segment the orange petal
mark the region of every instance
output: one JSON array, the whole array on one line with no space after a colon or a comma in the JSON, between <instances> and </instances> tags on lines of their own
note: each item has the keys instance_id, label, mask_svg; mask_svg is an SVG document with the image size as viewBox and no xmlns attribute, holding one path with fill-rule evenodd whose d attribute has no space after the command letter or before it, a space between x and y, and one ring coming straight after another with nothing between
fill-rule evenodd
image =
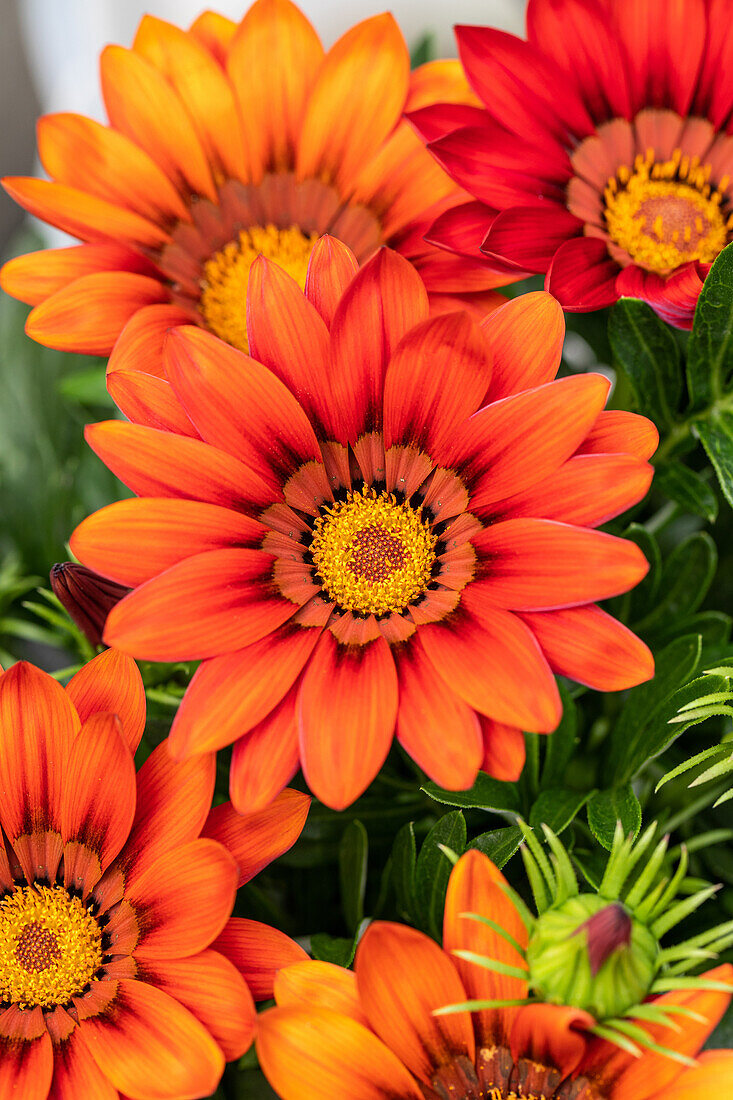
<instances>
[{"instance_id":1,"label":"orange petal","mask_svg":"<svg viewBox=\"0 0 733 1100\"><path fill-rule=\"evenodd\" d=\"M703 1097L723 1096L726 1091L733 1096L733 1052L726 1050L710 1050L701 1054L697 1060L698 1064L695 1068L687 1069L654 1100L699 1100Z\"/></svg>"},{"instance_id":2,"label":"orange petal","mask_svg":"<svg viewBox=\"0 0 733 1100\"><path fill-rule=\"evenodd\" d=\"M520 616L534 633L554 672L602 691L614 691L627 689L652 678L654 674L654 659L648 647L626 627L596 606L590 604L585 606L542 613L525 613Z\"/></svg>"},{"instance_id":3,"label":"orange petal","mask_svg":"<svg viewBox=\"0 0 733 1100\"><path fill-rule=\"evenodd\" d=\"M200 438L169 383L158 377L138 371L116 370L110 373L108 368L107 379L107 389L114 402L127 419L134 423L195 438Z\"/></svg>"},{"instance_id":4,"label":"orange petal","mask_svg":"<svg viewBox=\"0 0 733 1100\"><path fill-rule=\"evenodd\" d=\"M183 560L134 590L112 609L107 619L104 638L106 644L134 653L143 659L168 661L201 659L240 649L271 634L296 613L296 605L282 598L272 584L270 556L255 550L225 549L209 551Z\"/></svg>"},{"instance_id":5,"label":"orange petal","mask_svg":"<svg viewBox=\"0 0 733 1100\"><path fill-rule=\"evenodd\" d=\"M26 333L38 343L61 350L101 356L109 354L125 325L138 310L154 303L162 303L168 300L168 289L157 280L133 272L98 272L83 276L58 291L33 309L26 322Z\"/></svg>"},{"instance_id":6,"label":"orange petal","mask_svg":"<svg viewBox=\"0 0 733 1100\"><path fill-rule=\"evenodd\" d=\"M103 97L111 124L148 153L187 201L192 195L202 195L216 201L217 195L208 162L190 117L180 99L162 74L135 51L114 45L105 47L100 60Z\"/></svg>"},{"instance_id":7,"label":"orange petal","mask_svg":"<svg viewBox=\"0 0 733 1100\"><path fill-rule=\"evenodd\" d=\"M122 725L123 733L130 750L134 754L141 741L146 719L146 700L143 682L138 667L130 657L112 649L107 649L88 663L71 679L66 687L66 693L74 705L82 723L98 713L106 712L116 714Z\"/></svg>"},{"instance_id":8,"label":"orange petal","mask_svg":"<svg viewBox=\"0 0 733 1100\"><path fill-rule=\"evenodd\" d=\"M578 448L578 454L597 454L626 453L633 454L643 460L649 459L654 453L659 443L659 435L653 423L645 417L621 410L607 410L601 412L591 429Z\"/></svg>"},{"instance_id":9,"label":"orange petal","mask_svg":"<svg viewBox=\"0 0 733 1100\"><path fill-rule=\"evenodd\" d=\"M135 213L91 195L84 191L46 180L20 177L7 177L1 182L8 194L31 214L83 240L98 240L108 238L117 243L156 249L167 243L169 237L161 228Z\"/></svg>"},{"instance_id":10,"label":"orange petal","mask_svg":"<svg viewBox=\"0 0 733 1100\"><path fill-rule=\"evenodd\" d=\"M144 982L124 980L119 982L117 995L107 1015L86 1018L81 1024L81 1033L97 1065L119 1091L140 1100L176 1100L180 1097L210 1096L216 1089L224 1068L224 1056L216 1041L194 1015L166 993Z\"/></svg>"},{"instance_id":11,"label":"orange petal","mask_svg":"<svg viewBox=\"0 0 733 1100\"><path fill-rule=\"evenodd\" d=\"M246 172L246 159L241 125L233 90L219 63L196 37L169 23L150 15L144 15L136 33L133 48L163 74L173 87L191 119L202 146L217 179L244 179Z\"/></svg>"},{"instance_id":12,"label":"orange petal","mask_svg":"<svg viewBox=\"0 0 733 1100\"><path fill-rule=\"evenodd\" d=\"M397 719L397 736L401 745L431 779L443 787L454 790L469 788L475 780L483 755L483 744L478 718L475 712L437 676L419 641L415 640L396 652L399 687L399 709Z\"/></svg>"},{"instance_id":13,"label":"orange petal","mask_svg":"<svg viewBox=\"0 0 733 1100\"><path fill-rule=\"evenodd\" d=\"M448 955L423 933L403 925L379 921L371 924L365 933L358 948L355 965L360 1002L373 1029L411 1072L429 1084L437 1068L459 1057L474 1059L475 1049L471 1016L468 1012L437 1016L433 1014L436 1009L467 1000L465 990Z\"/></svg>"},{"instance_id":14,"label":"orange petal","mask_svg":"<svg viewBox=\"0 0 733 1100\"><path fill-rule=\"evenodd\" d=\"M223 931L212 946L216 950L228 958L242 975L256 1001L273 998L273 987L278 973L284 967L290 968L295 964L300 964L305 960L310 963L305 951L293 940L278 929L256 921L236 917L229 920Z\"/></svg>"},{"instance_id":15,"label":"orange petal","mask_svg":"<svg viewBox=\"0 0 733 1100\"><path fill-rule=\"evenodd\" d=\"M595 1018L580 1009L548 1004L533 1004L520 1008L512 1028L511 1037L511 1050L514 1060L526 1059L544 1066L557 1067L563 1078L574 1072L584 1055L587 1043L587 1034L596 1024Z\"/></svg>"},{"instance_id":16,"label":"orange petal","mask_svg":"<svg viewBox=\"0 0 733 1100\"><path fill-rule=\"evenodd\" d=\"M286 625L272 636L234 653L228 653L205 662L198 668L174 720L170 738L171 751L182 759L193 753L214 751L244 735L267 717L287 693L312 653L319 636L319 630Z\"/></svg>"},{"instance_id":17,"label":"orange petal","mask_svg":"<svg viewBox=\"0 0 733 1100\"><path fill-rule=\"evenodd\" d=\"M499 780L514 782L518 780L524 767L526 756L525 738L522 730L480 715L479 718L483 742L483 758L480 766L482 771Z\"/></svg>"},{"instance_id":18,"label":"orange petal","mask_svg":"<svg viewBox=\"0 0 733 1100\"><path fill-rule=\"evenodd\" d=\"M542 290L519 296L490 314L482 326L493 353L494 363L490 400L495 401L526 389L532 388L554 380L560 365L565 328L563 311L555 299Z\"/></svg>"},{"instance_id":19,"label":"orange petal","mask_svg":"<svg viewBox=\"0 0 733 1100\"><path fill-rule=\"evenodd\" d=\"M272 712L248 733L235 742L230 763L230 799L239 813L247 813L267 807L297 773L300 762L296 707L298 688L297 683Z\"/></svg>"},{"instance_id":20,"label":"orange petal","mask_svg":"<svg viewBox=\"0 0 733 1100\"><path fill-rule=\"evenodd\" d=\"M165 740L153 750L137 774L137 801L135 817L120 862L124 867L127 884L132 883L150 867L153 862L166 853L196 839L199 835L210 810L215 780L215 756L201 755L192 760L181 763L172 758Z\"/></svg>"},{"instance_id":21,"label":"orange petal","mask_svg":"<svg viewBox=\"0 0 733 1100\"><path fill-rule=\"evenodd\" d=\"M526 964L522 956L507 941L481 922L467 918L462 914L475 913L488 918L501 926L524 950L528 941L527 931L512 903L500 888L507 883L503 875L486 856L475 850L469 850L459 860L450 875L444 913L444 948L449 953L459 950L471 951L513 967L525 968ZM517 978L499 974L457 957L455 961L469 998L489 1000L521 999L527 996L527 983ZM516 1008L482 1010L475 1017L478 1037L482 1046L507 1045L512 1023L517 1013Z\"/></svg>"},{"instance_id":22,"label":"orange petal","mask_svg":"<svg viewBox=\"0 0 733 1100\"><path fill-rule=\"evenodd\" d=\"M306 105L323 58L323 50L317 34L303 13L289 0L257 0L244 16L228 50L227 69L239 103L251 178L258 183L264 170L286 171L294 165L296 143L301 132Z\"/></svg>"},{"instance_id":23,"label":"orange petal","mask_svg":"<svg viewBox=\"0 0 733 1100\"><path fill-rule=\"evenodd\" d=\"M310 1006L275 1008L259 1016L256 1044L259 1062L268 1080L282 1100L331 1100L335 1097L346 1097L350 1100L390 1100L398 1095L403 1100L421 1100L422 1095L412 1077L399 1059L369 1030L349 1017L325 1008Z\"/></svg>"},{"instance_id":24,"label":"orange petal","mask_svg":"<svg viewBox=\"0 0 733 1100\"><path fill-rule=\"evenodd\" d=\"M165 370L163 362L163 347L166 336L169 330L179 325L190 324L191 319L188 313L175 305L153 305L137 311L130 319L121 333L110 357L107 368L108 378L111 373L122 370L142 372L165 379Z\"/></svg>"},{"instance_id":25,"label":"orange petal","mask_svg":"<svg viewBox=\"0 0 733 1100\"><path fill-rule=\"evenodd\" d=\"M41 1009L20 1010L16 1004L0 1012L0 1094L20 1100L47 1100L53 1074L54 1058L51 1040L46 1028Z\"/></svg>"},{"instance_id":26,"label":"orange petal","mask_svg":"<svg viewBox=\"0 0 733 1100\"><path fill-rule=\"evenodd\" d=\"M335 237L324 235L316 243L310 255L305 286L305 295L314 306L327 326L330 328L336 308L344 292L358 270L358 263L352 251Z\"/></svg>"},{"instance_id":27,"label":"orange petal","mask_svg":"<svg viewBox=\"0 0 733 1100\"><path fill-rule=\"evenodd\" d=\"M153 160L137 145L123 134L81 115L69 113L57 113L40 118L37 125L38 149L41 162L51 178L128 209L163 227L180 220L191 220L187 209L169 179Z\"/></svg>"},{"instance_id":28,"label":"orange petal","mask_svg":"<svg viewBox=\"0 0 733 1100\"><path fill-rule=\"evenodd\" d=\"M142 966L142 977L184 1006L200 1021L221 1047L227 1061L240 1058L250 1047L254 1038L256 1023L256 1012L251 992L233 964L216 950L206 950L186 959L146 960Z\"/></svg>"},{"instance_id":29,"label":"orange petal","mask_svg":"<svg viewBox=\"0 0 733 1100\"><path fill-rule=\"evenodd\" d=\"M82 525L85 556L95 570L106 576L115 576L120 583L134 588L185 558L210 550L231 547L254 547L260 544L264 531L263 525L239 512L208 503L170 498L132 498L111 504L90 516ZM127 531L125 544L120 544L116 533L121 527Z\"/></svg>"},{"instance_id":30,"label":"orange petal","mask_svg":"<svg viewBox=\"0 0 733 1100\"><path fill-rule=\"evenodd\" d=\"M7 293L30 305L37 305L79 277L101 271L133 272L142 275L155 276L156 268L141 255L124 246L111 242L105 242L54 249L47 249L22 255L9 260L0 270L0 287Z\"/></svg>"},{"instance_id":31,"label":"orange petal","mask_svg":"<svg viewBox=\"0 0 733 1100\"><path fill-rule=\"evenodd\" d=\"M193 840L159 856L126 889L126 900L133 906L141 927L141 936L134 953L142 958L174 959L193 954L205 949L219 935L231 914L236 894L237 870L233 857L222 845L212 840L202 838Z\"/></svg>"},{"instance_id":32,"label":"orange petal","mask_svg":"<svg viewBox=\"0 0 733 1100\"><path fill-rule=\"evenodd\" d=\"M98 1067L84 1041L79 1028L73 1026L71 1019L67 1017L73 1029L67 1038L54 1044L53 1055L53 1079L49 1095L55 1100L78 1100L81 1095L87 1100L118 1100L119 1094L109 1080Z\"/></svg>"},{"instance_id":33,"label":"orange petal","mask_svg":"<svg viewBox=\"0 0 733 1100\"><path fill-rule=\"evenodd\" d=\"M398 700L397 674L389 645L381 637L365 645L349 647L338 645L330 631L322 634L302 679L298 702L302 769L309 786L318 798L333 809L342 809L351 804L373 779L386 758L394 734Z\"/></svg>"},{"instance_id":34,"label":"orange petal","mask_svg":"<svg viewBox=\"0 0 733 1100\"><path fill-rule=\"evenodd\" d=\"M217 841L233 855L239 870L239 886L251 880L267 865L290 849L301 834L307 818L311 800L306 794L287 788L265 809L242 815L237 813L230 802L212 808L201 834Z\"/></svg>"},{"instance_id":35,"label":"orange petal","mask_svg":"<svg viewBox=\"0 0 733 1100\"><path fill-rule=\"evenodd\" d=\"M355 972L327 962L309 959L286 967L277 973L274 984L274 995L278 1006L296 1006L305 1007L312 1005L329 1009L350 1017L368 1027L368 1021L360 1002Z\"/></svg>"},{"instance_id":36,"label":"orange petal","mask_svg":"<svg viewBox=\"0 0 733 1100\"><path fill-rule=\"evenodd\" d=\"M203 44L221 65L225 65L227 53L232 39L237 29L237 24L232 20L213 11L208 10L203 12L194 20L189 29L190 34Z\"/></svg>"},{"instance_id":37,"label":"orange petal","mask_svg":"<svg viewBox=\"0 0 733 1100\"><path fill-rule=\"evenodd\" d=\"M457 59L438 59L423 64L412 70L410 77L410 85L408 99L404 109L406 113L418 110L435 103L455 103L481 106L481 102L469 86L462 63Z\"/></svg>"},{"instance_id":38,"label":"orange petal","mask_svg":"<svg viewBox=\"0 0 733 1100\"><path fill-rule=\"evenodd\" d=\"M341 188L348 188L366 159L374 154L398 122L403 111L409 83L409 56L404 39L393 17L386 13L363 21L346 32L328 52L311 94L299 137L297 171L300 179L311 177L334 181Z\"/></svg>"}]
</instances>

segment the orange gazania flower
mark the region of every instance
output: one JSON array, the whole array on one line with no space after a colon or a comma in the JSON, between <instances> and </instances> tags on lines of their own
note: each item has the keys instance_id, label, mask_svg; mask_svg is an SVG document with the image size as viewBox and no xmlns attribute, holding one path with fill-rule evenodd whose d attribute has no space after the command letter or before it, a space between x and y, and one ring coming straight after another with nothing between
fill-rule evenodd
<instances>
[{"instance_id":1,"label":"orange gazania flower","mask_svg":"<svg viewBox=\"0 0 733 1100\"><path fill-rule=\"evenodd\" d=\"M186 31L151 16L144 17L131 50L110 45L101 58L102 89L110 122L108 128L76 114L55 114L39 120L39 156L52 181L18 178L4 180L7 191L27 210L87 242L75 247L35 253L12 261L3 268L2 285L8 292L36 306L28 320L27 333L45 345L106 356L124 328L113 366L154 369L167 328L197 323L242 350L248 350L245 302L249 267L259 252L277 261L303 285L308 257L317 237L328 231L347 243L362 262L385 242L405 255L420 272L437 308L454 307L455 295L483 310L502 298L486 290L508 280L494 276L480 260L464 261L423 242L424 233L436 216L466 197L425 149L401 114L441 100L474 101L458 62L438 60L410 73L407 46L392 16L379 15L353 27L326 54L312 26L291 0L257 0L239 25L208 12ZM111 383L124 391L124 376Z\"/></svg>"},{"instance_id":2,"label":"orange gazania flower","mask_svg":"<svg viewBox=\"0 0 733 1100\"><path fill-rule=\"evenodd\" d=\"M118 1091L131 1100L193 1100L214 1091L227 1059L241 1057L253 1039L255 1016L252 993L267 997L276 968L305 954L285 936L255 922L229 920L237 887L292 844L302 829L308 807L307 797L288 790L270 811L242 819L226 804L209 813L215 778L214 756L201 756L184 764L173 762L164 743L152 753L136 777L133 756L145 725L145 698L139 673L130 658L109 649L83 668L63 690L50 676L23 662L0 675L0 999L0 1095L32 1098L117 1097Z\"/></svg>"},{"instance_id":3,"label":"orange gazania flower","mask_svg":"<svg viewBox=\"0 0 733 1100\"><path fill-rule=\"evenodd\" d=\"M150 660L202 659L171 730L170 749L180 759L236 742L231 769L231 799L240 810L265 804L301 765L313 792L336 809L350 804L379 771L395 734L404 748L434 780L453 789L469 787L481 767L501 778L517 778L525 758L522 730L553 731L562 713L553 670L607 691L624 688L651 677L654 665L646 645L591 602L628 590L648 571L636 545L592 529L640 499L648 488L657 431L641 416L603 410L610 384L598 374L555 380L564 333L562 312L544 292L510 302L479 326L465 311L429 318L427 293L413 266L384 248L360 270L344 246L324 237L311 256L305 295L282 268L260 257L251 269L248 309L251 358L192 326L176 329L165 344L165 380L138 374L147 399L138 403L137 424L114 421L90 427L87 440L113 471L141 498L112 504L86 520L72 536L73 551L89 568L135 589L108 614L105 640Z\"/></svg>"},{"instance_id":4,"label":"orange gazania flower","mask_svg":"<svg viewBox=\"0 0 733 1100\"><path fill-rule=\"evenodd\" d=\"M521 1004L527 997L527 982L513 975L524 959L504 937L465 914L489 914L523 949L528 941L525 926L504 892L505 879L485 856L473 850L461 858L452 873L446 899L443 950L423 933L399 924L377 922L368 928L358 948L354 973L323 962L304 962L282 970L275 979L277 1007L259 1016L257 1049L261 1067L282 1100L329 1100L336 1095L371 1100L691 1100L706 1096L722 1096L733 1087L733 1051L711 1051L701 1055L695 1068L685 1067L668 1055L646 1052L639 1058L587 1033L595 1019L579 1009L541 1003ZM656 997L655 1007L671 1012L672 1027L638 1021L656 1043L684 1059L696 1055L722 1016L731 994L716 990L685 990ZM468 1000L517 1000L518 1006L436 1016L433 1011ZM452 954L461 949L498 960L509 973L492 972ZM705 976L714 984L731 979L733 967L723 965Z\"/></svg>"},{"instance_id":5,"label":"orange gazania flower","mask_svg":"<svg viewBox=\"0 0 733 1100\"><path fill-rule=\"evenodd\" d=\"M645 299L670 324L689 330L702 285L713 260L733 236L733 87L730 75L729 0L528 0L526 41L490 27L456 27L460 55L470 84L482 100L482 109L448 103L419 110L413 118L438 160L475 199L440 216L427 238L459 254L474 258L481 251L496 269L546 273L546 287L568 311L585 311L606 307L624 295Z\"/></svg>"}]
</instances>

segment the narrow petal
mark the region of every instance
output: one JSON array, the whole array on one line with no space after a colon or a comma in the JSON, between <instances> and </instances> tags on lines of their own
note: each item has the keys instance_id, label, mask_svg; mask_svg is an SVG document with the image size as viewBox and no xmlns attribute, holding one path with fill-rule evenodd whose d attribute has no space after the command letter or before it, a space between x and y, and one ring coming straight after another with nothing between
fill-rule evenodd
<instances>
[{"instance_id":1,"label":"narrow petal","mask_svg":"<svg viewBox=\"0 0 733 1100\"><path fill-rule=\"evenodd\" d=\"M232 963L242 975L255 1001L273 998L278 973L284 968L291 968L296 964L312 965L305 951L296 942L279 930L261 922L236 917L229 920L223 931L212 946Z\"/></svg>"},{"instance_id":2,"label":"narrow petal","mask_svg":"<svg viewBox=\"0 0 733 1100\"><path fill-rule=\"evenodd\" d=\"M166 335L171 328L191 323L191 316L179 307L174 305L154 305L138 310L126 324L119 337L108 362L108 378L111 373L118 371L135 371L165 378L165 370L163 362L163 347Z\"/></svg>"},{"instance_id":3,"label":"narrow petal","mask_svg":"<svg viewBox=\"0 0 733 1100\"><path fill-rule=\"evenodd\" d=\"M213 11L208 10L203 12L194 20L189 29L190 34L203 44L221 65L225 66L227 53L237 29L237 23L230 19Z\"/></svg>"},{"instance_id":4,"label":"narrow petal","mask_svg":"<svg viewBox=\"0 0 733 1100\"><path fill-rule=\"evenodd\" d=\"M653 423L645 417L622 410L609 410L601 412L588 434L578 448L577 454L610 454L615 453L632 454L643 460L650 459L659 444L659 434Z\"/></svg>"},{"instance_id":5,"label":"narrow petal","mask_svg":"<svg viewBox=\"0 0 733 1100\"><path fill-rule=\"evenodd\" d=\"M524 733L516 727L495 721L482 715L480 721L483 744L483 757L480 769L500 781L516 782L520 777L524 767L526 758L526 749Z\"/></svg>"},{"instance_id":6,"label":"narrow petal","mask_svg":"<svg viewBox=\"0 0 733 1100\"><path fill-rule=\"evenodd\" d=\"M388 753L394 733L398 701L397 675L389 645L381 638L362 646L340 646L328 630L322 634L302 680L298 703L302 767L309 786L316 796L333 809L343 809L358 797L377 773Z\"/></svg>"},{"instance_id":7,"label":"narrow petal","mask_svg":"<svg viewBox=\"0 0 733 1100\"><path fill-rule=\"evenodd\" d=\"M592 237L577 237L563 243L555 252L545 283L546 289L557 298L563 309L573 312L584 312L604 308L614 303L618 297L615 284L619 268L615 261L611 259L605 241Z\"/></svg>"},{"instance_id":8,"label":"narrow petal","mask_svg":"<svg viewBox=\"0 0 733 1100\"><path fill-rule=\"evenodd\" d=\"M82 723L98 713L114 713L119 718L127 745L133 754L137 750L144 730L146 718L146 700L143 682L138 667L130 657L112 649L107 649L89 662L72 677L65 689L75 708Z\"/></svg>"},{"instance_id":9,"label":"narrow petal","mask_svg":"<svg viewBox=\"0 0 733 1100\"><path fill-rule=\"evenodd\" d=\"M108 368L107 381L107 390L118 408L128 420L133 423L198 439L199 435L176 396L170 384L159 377L136 370L116 370L110 373Z\"/></svg>"},{"instance_id":10,"label":"narrow petal","mask_svg":"<svg viewBox=\"0 0 733 1100\"><path fill-rule=\"evenodd\" d=\"M40 1008L22 1011L14 1004L0 1013L0 1092L16 1100L47 1100L53 1074L54 1057L51 1041Z\"/></svg>"},{"instance_id":11,"label":"narrow petal","mask_svg":"<svg viewBox=\"0 0 733 1100\"><path fill-rule=\"evenodd\" d=\"M707 21L705 0L647 0L642 10L630 0L618 0L613 13L619 36L627 48L632 110L648 105L671 106L681 117L687 113L694 93L701 60L706 42Z\"/></svg>"},{"instance_id":12,"label":"narrow petal","mask_svg":"<svg viewBox=\"0 0 733 1100\"><path fill-rule=\"evenodd\" d=\"M277 973L274 983L274 995L278 1006L296 1006L305 1007L312 1005L330 1009L348 1016L362 1024L369 1025L360 1001L356 976L352 970L323 961L310 959L286 967Z\"/></svg>"},{"instance_id":13,"label":"narrow petal","mask_svg":"<svg viewBox=\"0 0 733 1100\"><path fill-rule=\"evenodd\" d=\"M122 245L112 242L105 242L52 249L46 249L19 256L7 261L0 271L0 286L7 293L30 305L37 305L78 278L100 271L132 272L140 275L153 276L157 273L154 265L140 254Z\"/></svg>"},{"instance_id":14,"label":"narrow petal","mask_svg":"<svg viewBox=\"0 0 733 1100\"><path fill-rule=\"evenodd\" d=\"M52 1100L78 1100L81 1094L86 1100L118 1100L119 1095L116 1089L100 1069L91 1054L78 1027L73 1027L73 1021L67 1016L69 1024L74 1028L66 1039L54 1044L53 1053L53 1079L49 1095Z\"/></svg>"},{"instance_id":15,"label":"narrow petal","mask_svg":"<svg viewBox=\"0 0 733 1100\"><path fill-rule=\"evenodd\" d=\"M495 257L502 261L516 264L519 269L535 272L547 272L557 249L566 241L582 232L583 222L558 204L549 203L542 206L518 206L501 212L492 223L480 249L490 260Z\"/></svg>"},{"instance_id":16,"label":"narrow petal","mask_svg":"<svg viewBox=\"0 0 733 1100\"><path fill-rule=\"evenodd\" d=\"M123 980L119 982L117 996L107 1014L86 1019L81 1024L82 1035L97 1065L119 1091L138 1100L191 1100L214 1093L224 1069L224 1056L216 1041L194 1015L168 994L144 982Z\"/></svg>"},{"instance_id":17,"label":"narrow petal","mask_svg":"<svg viewBox=\"0 0 733 1100\"><path fill-rule=\"evenodd\" d=\"M325 235L318 240L311 253L309 261L305 287L305 295L314 306L329 329L338 304L346 289L358 270L358 263L351 250L334 236Z\"/></svg>"},{"instance_id":18,"label":"narrow petal","mask_svg":"<svg viewBox=\"0 0 733 1100\"><path fill-rule=\"evenodd\" d=\"M247 734L235 742L230 765L230 799L239 813L248 813L265 808L275 799L296 774L300 765L300 754L296 708L298 688L297 683L277 706Z\"/></svg>"},{"instance_id":19,"label":"narrow petal","mask_svg":"<svg viewBox=\"0 0 733 1100\"><path fill-rule=\"evenodd\" d=\"M217 841L235 858L238 869L240 886L254 877L267 865L290 849L302 832L309 810L311 800L306 794L287 788L265 809L242 815L237 813L231 803L224 803L212 809L203 828L202 835Z\"/></svg>"},{"instance_id":20,"label":"narrow petal","mask_svg":"<svg viewBox=\"0 0 733 1100\"><path fill-rule=\"evenodd\" d=\"M493 369L489 398L493 401L551 382L556 376L560 364L565 333L564 315L556 300L544 292L532 292L513 299L490 315L482 326L493 355Z\"/></svg>"}]
</instances>

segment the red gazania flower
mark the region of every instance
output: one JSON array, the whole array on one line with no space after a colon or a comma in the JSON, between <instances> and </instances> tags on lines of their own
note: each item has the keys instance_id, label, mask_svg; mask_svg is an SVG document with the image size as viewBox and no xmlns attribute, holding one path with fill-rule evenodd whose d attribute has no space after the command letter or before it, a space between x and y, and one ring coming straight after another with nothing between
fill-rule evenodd
<instances>
[{"instance_id":1,"label":"red gazania flower","mask_svg":"<svg viewBox=\"0 0 733 1100\"><path fill-rule=\"evenodd\" d=\"M595 1019L579 1009L540 1003L437 1016L434 1010L471 999L524 1001L528 984L513 974L524 960L505 938L465 914L489 914L524 948L528 937L523 922L503 891L505 880L487 858L472 850L459 861L450 878L444 921L444 950L421 932L399 924L377 922L368 928L358 948L354 973L324 962L304 962L282 970L275 979L277 1007L259 1016L257 1049L261 1067L282 1100L329 1100L336 1095L368 1100L517 1100L695 1100L707 1096L722 1096L733 1087L733 1051L710 1051L701 1055L695 1068L684 1067L667 1055L646 1052L639 1058L587 1033ZM637 1021L657 1043L684 1057L695 1056L722 1016L731 996L721 991L686 990L657 997L654 1005L676 1011L671 1027ZM495 973L452 955L455 950L472 951L500 961L510 974ZM712 981L731 980L733 968L726 965L708 973Z\"/></svg>"},{"instance_id":2,"label":"red gazania flower","mask_svg":"<svg viewBox=\"0 0 733 1100\"><path fill-rule=\"evenodd\" d=\"M645 495L657 431L644 417L603 410L610 384L598 374L555 381L565 326L557 303L542 292L507 304L480 327L465 311L430 318L424 284L403 257L383 249L359 271L345 247L324 237L312 254L305 294L281 268L261 258L252 266L248 307L251 358L195 327L176 328L165 343L166 378L155 381L133 424L114 421L89 427L87 439L101 458L140 497L111 505L86 520L72 536L73 551L89 568L135 589L108 614L106 643L150 660L202 659L173 725L169 748L180 759L236 741L231 770L231 799L240 810L265 804L301 765L312 791L336 809L349 805L376 775L394 737L434 780L451 788L468 787L481 767L502 778L517 778L525 758L521 730L554 730L562 713L553 670L605 690L623 689L653 675L648 648L592 602L626 591L645 575L648 563L634 544L592 529Z\"/></svg>"},{"instance_id":3,"label":"red gazania flower","mask_svg":"<svg viewBox=\"0 0 733 1100\"><path fill-rule=\"evenodd\" d=\"M304 825L309 799L289 790L269 811L241 818L227 804L210 811L215 775L214 756L202 755L181 765L170 758L165 742L152 753L136 777L133 756L145 725L145 695L132 659L109 649L83 668L65 688L33 666L22 662L0 675L0 1031L0 1095L31 1100L124 1097L128 1100L195 1100L214 1091L227 1059L239 1058L251 1044L256 1019L252 995L268 996L276 968L305 954L282 934L251 921L229 920L238 885L292 845Z\"/></svg>"},{"instance_id":4,"label":"red gazania flower","mask_svg":"<svg viewBox=\"0 0 733 1100\"><path fill-rule=\"evenodd\" d=\"M666 322L690 329L697 298L710 265L733 234L733 89L728 0L528 0L526 41L492 28L460 27L456 30L463 67L484 108L447 104L423 108L412 117L439 161L476 200L442 214L428 235L431 241L468 258L483 252L491 265L547 274L546 287L568 311L585 311L608 306L622 295L646 299Z\"/></svg>"},{"instance_id":5,"label":"red gazania flower","mask_svg":"<svg viewBox=\"0 0 733 1100\"><path fill-rule=\"evenodd\" d=\"M326 54L311 24L289 0L257 0L239 25L207 12L186 31L151 16L144 17L131 50L110 45L101 58L102 89L111 125L66 113L42 117L38 127L39 157L51 180L15 178L4 181L7 192L30 212L82 239L83 245L19 257L6 265L0 279L5 290L34 306L26 332L40 343L72 351L107 355L124 329L111 366L116 370L145 368L157 374L164 334L172 325L197 324L247 351L246 290L250 265L259 252L278 262L303 285L309 254L318 236L327 231L347 243L362 262L385 242L405 255L419 271L437 309L455 308L455 297L484 311L503 298L486 291L502 282L480 260L464 261L425 243L424 234L436 216L467 197L431 157L401 114L443 99L474 102L458 61L435 61L410 73L408 50L395 20L385 13L352 27ZM124 404L126 376L118 375L110 383L113 394Z\"/></svg>"}]
</instances>

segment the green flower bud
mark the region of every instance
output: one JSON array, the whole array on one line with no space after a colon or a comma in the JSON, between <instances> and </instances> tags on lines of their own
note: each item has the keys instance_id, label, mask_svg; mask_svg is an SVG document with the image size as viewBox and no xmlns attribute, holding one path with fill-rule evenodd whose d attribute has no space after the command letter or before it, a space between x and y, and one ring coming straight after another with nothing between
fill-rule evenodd
<instances>
[{"instance_id":1,"label":"green flower bud","mask_svg":"<svg viewBox=\"0 0 733 1100\"><path fill-rule=\"evenodd\" d=\"M599 895L579 894L545 910L537 919L526 951L531 986L535 995L547 1002L581 1008L599 1019L618 1016L642 1001L649 993L657 971L659 947L656 936L618 901L610 902Z\"/></svg>"}]
</instances>

